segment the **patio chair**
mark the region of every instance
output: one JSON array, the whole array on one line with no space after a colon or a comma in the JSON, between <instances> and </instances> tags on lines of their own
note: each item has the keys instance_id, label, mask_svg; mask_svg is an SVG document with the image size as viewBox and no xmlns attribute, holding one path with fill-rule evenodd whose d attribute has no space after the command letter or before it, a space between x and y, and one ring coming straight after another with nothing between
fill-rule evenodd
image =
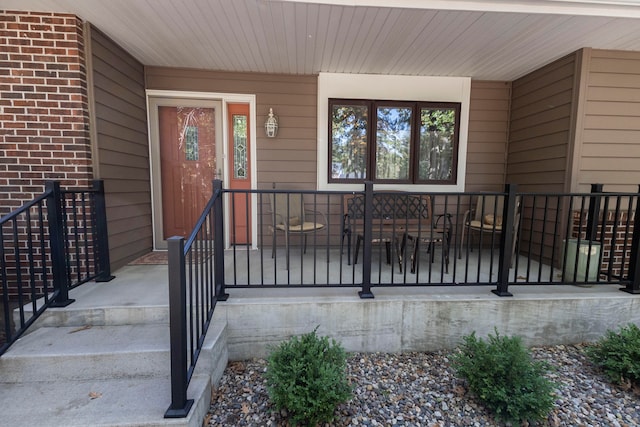
<instances>
[{"instance_id":1,"label":"patio chair","mask_svg":"<svg viewBox=\"0 0 640 427\"><path fill-rule=\"evenodd\" d=\"M458 248L458 260L462 255L462 248L464 244L465 236L468 236L468 240L472 238L472 233L477 233L481 236L486 235L501 235L503 228L503 218L504 196L491 195L487 194L478 196L475 209L467 210L464 215L460 240L460 244ZM516 200L516 212L514 224L514 235L512 247L512 264L518 236L517 233L519 228L520 212L520 196ZM470 251L473 251L473 245L467 241Z\"/></svg>"},{"instance_id":2,"label":"patio chair","mask_svg":"<svg viewBox=\"0 0 640 427\"><path fill-rule=\"evenodd\" d=\"M284 232L286 253L287 255L287 269L289 269L289 239L292 234L303 236L303 253L306 253L307 239L308 234L312 234L326 227L327 222L324 214L313 210L305 209L304 204L303 195L299 193L273 193L268 196L271 206L272 222L270 228L273 237L272 246L272 258L275 258L276 246L276 232Z\"/></svg>"}]
</instances>

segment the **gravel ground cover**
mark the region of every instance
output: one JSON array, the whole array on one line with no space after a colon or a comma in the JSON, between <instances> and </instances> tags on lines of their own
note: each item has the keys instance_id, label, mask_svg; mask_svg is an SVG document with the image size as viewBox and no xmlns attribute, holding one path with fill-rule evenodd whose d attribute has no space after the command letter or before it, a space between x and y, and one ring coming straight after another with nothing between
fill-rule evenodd
<instances>
[{"instance_id":1,"label":"gravel ground cover","mask_svg":"<svg viewBox=\"0 0 640 427\"><path fill-rule=\"evenodd\" d=\"M331 426L426 426L432 427L459 426L501 426L473 395L466 388L464 381L456 377L449 360L450 351L431 353L382 354L350 353L348 360L348 375L353 387L353 397L349 402L338 407L335 419ZM555 407L547 419L539 426L573 426L582 427L619 426L623 427L640 426L640 401L637 391L631 387L613 386L599 373L582 352L583 346L557 346L532 349L533 358L545 360L555 367L548 377L558 384ZM211 426L287 426L285 414L275 412L269 402L263 374L267 366L264 359L230 363L212 397L212 404L204 424Z\"/></svg>"}]
</instances>

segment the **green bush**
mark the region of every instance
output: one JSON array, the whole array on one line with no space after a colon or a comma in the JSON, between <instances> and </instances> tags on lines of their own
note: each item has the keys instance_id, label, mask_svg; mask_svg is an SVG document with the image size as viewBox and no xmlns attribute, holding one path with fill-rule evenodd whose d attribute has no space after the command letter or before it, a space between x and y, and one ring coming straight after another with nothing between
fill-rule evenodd
<instances>
[{"instance_id":1,"label":"green bush","mask_svg":"<svg viewBox=\"0 0 640 427\"><path fill-rule=\"evenodd\" d=\"M640 384L640 328L634 324L630 324L625 327L621 327L617 333L610 330L596 343L586 349L586 353L593 363L601 368L605 374L612 382L620 384L630 381L636 384Z\"/></svg>"},{"instance_id":2,"label":"green bush","mask_svg":"<svg viewBox=\"0 0 640 427\"><path fill-rule=\"evenodd\" d=\"M529 352L522 343L520 338L500 336L496 330L496 335L489 335L487 341L476 338L475 332L465 338L458 352L453 355L453 365L458 375L466 379L470 390L481 399L489 410L493 411L497 419L514 423L544 419L551 411L554 401L553 391L556 386L543 375L550 367L545 362L533 361Z\"/></svg>"},{"instance_id":3,"label":"green bush","mask_svg":"<svg viewBox=\"0 0 640 427\"><path fill-rule=\"evenodd\" d=\"M295 427L299 422L314 426L318 423L332 421L337 404L347 401L351 395L351 388L346 377L346 354L343 348L334 340L329 341L329 337L318 337L315 328L313 332L297 337L293 337L277 346L269 355L266 374L267 388L270 399L278 410L286 409L291 422Z\"/></svg>"}]
</instances>

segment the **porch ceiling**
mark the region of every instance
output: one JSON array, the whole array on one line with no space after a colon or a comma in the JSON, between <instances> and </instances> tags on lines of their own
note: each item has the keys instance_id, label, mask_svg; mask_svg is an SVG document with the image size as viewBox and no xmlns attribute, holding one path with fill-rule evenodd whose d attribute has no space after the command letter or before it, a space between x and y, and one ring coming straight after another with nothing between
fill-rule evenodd
<instances>
[{"instance_id":1,"label":"porch ceiling","mask_svg":"<svg viewBox=\"0 0 640 427\"><path fill-rule=\"evenodd\" d=\"M111 0L3 0L3 8L13 10L51 11L72 13L94 24L146 65L236 71L299 74L315 74L321 72L446 76L468 76L475 79L513 80L551 61L583 47L640 51L640 1L557 0L512 2L465 0L444 1L422 0Z\"/></svg>"}]
</instances>

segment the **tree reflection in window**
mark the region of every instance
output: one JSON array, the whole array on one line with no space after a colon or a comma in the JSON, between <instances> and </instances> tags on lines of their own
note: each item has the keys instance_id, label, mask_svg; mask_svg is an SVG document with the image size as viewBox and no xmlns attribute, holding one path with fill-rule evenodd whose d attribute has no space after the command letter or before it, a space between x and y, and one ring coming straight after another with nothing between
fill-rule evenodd
<instances>
[{"instance_id":1,"label":"tree reflection in window","mask_svg":"<svg viewBox=\"0 0 640 427\"><path fill-rule=\"evenodd\" d=\"M367 150L368 109L367 105L345 105L333 104L331 114L331 177L335 179L362 179L366 178Z\"/></svg>"},{"instance_id":2,"label":"tree reflection in window","mask_svg":"<svg viewBox=\"0 0 640 427\"><path fill-rule=\"evenodd\" d=\"M456 184L461 104L448 102L329 99L330 124L329 135L329 182L362 182L366 179L386 183L437 184Z\"/></svg>"},{"instance_id":3,"label":"tree reflection in window","mask_svg":"<svg viewBox=\"0 0 640 427\"><path fill-rule=\"evenodd\" d=\"M419 169L419 180L448 180L452 179L453 162L453 154L455 131L455 110L451 109L438 108L434 109L422 108L421 113L420 142Z\"/></svg>"},{"instance_id":4,"label":"tree reflection in window","mask_svg":"<svg viewBox=\"0 0 640 427\"><path fill-rule=\"evenodd\" d=\"M378 107L376 121L376 165L375 178L381 180L409 180L410 166L411 129L412 113L412 108L384 107Z\"/></svg>"},{"instance_id":5,"label":"tree reflection in window","mask_svg":"<svg viewBox=\"0 0 640 427\"><path fill-rule=\"evenodd\" d=\"M184 130L185 144L185 157L187 161L195 161L199 160L198 134L198 126L185 126Z\"/></svg>"},{"instance_id":6,"label":"tree reflection in window","mask_svg":"<svg viewBox=\"0 0 640 427\"><path fill-rule=\"evenodd\" d=\"M244 115L233 115L232 123L233 122L234 171L234 178L239 179L247 179L247 117Z\"/></svg>"}]
</instances>

